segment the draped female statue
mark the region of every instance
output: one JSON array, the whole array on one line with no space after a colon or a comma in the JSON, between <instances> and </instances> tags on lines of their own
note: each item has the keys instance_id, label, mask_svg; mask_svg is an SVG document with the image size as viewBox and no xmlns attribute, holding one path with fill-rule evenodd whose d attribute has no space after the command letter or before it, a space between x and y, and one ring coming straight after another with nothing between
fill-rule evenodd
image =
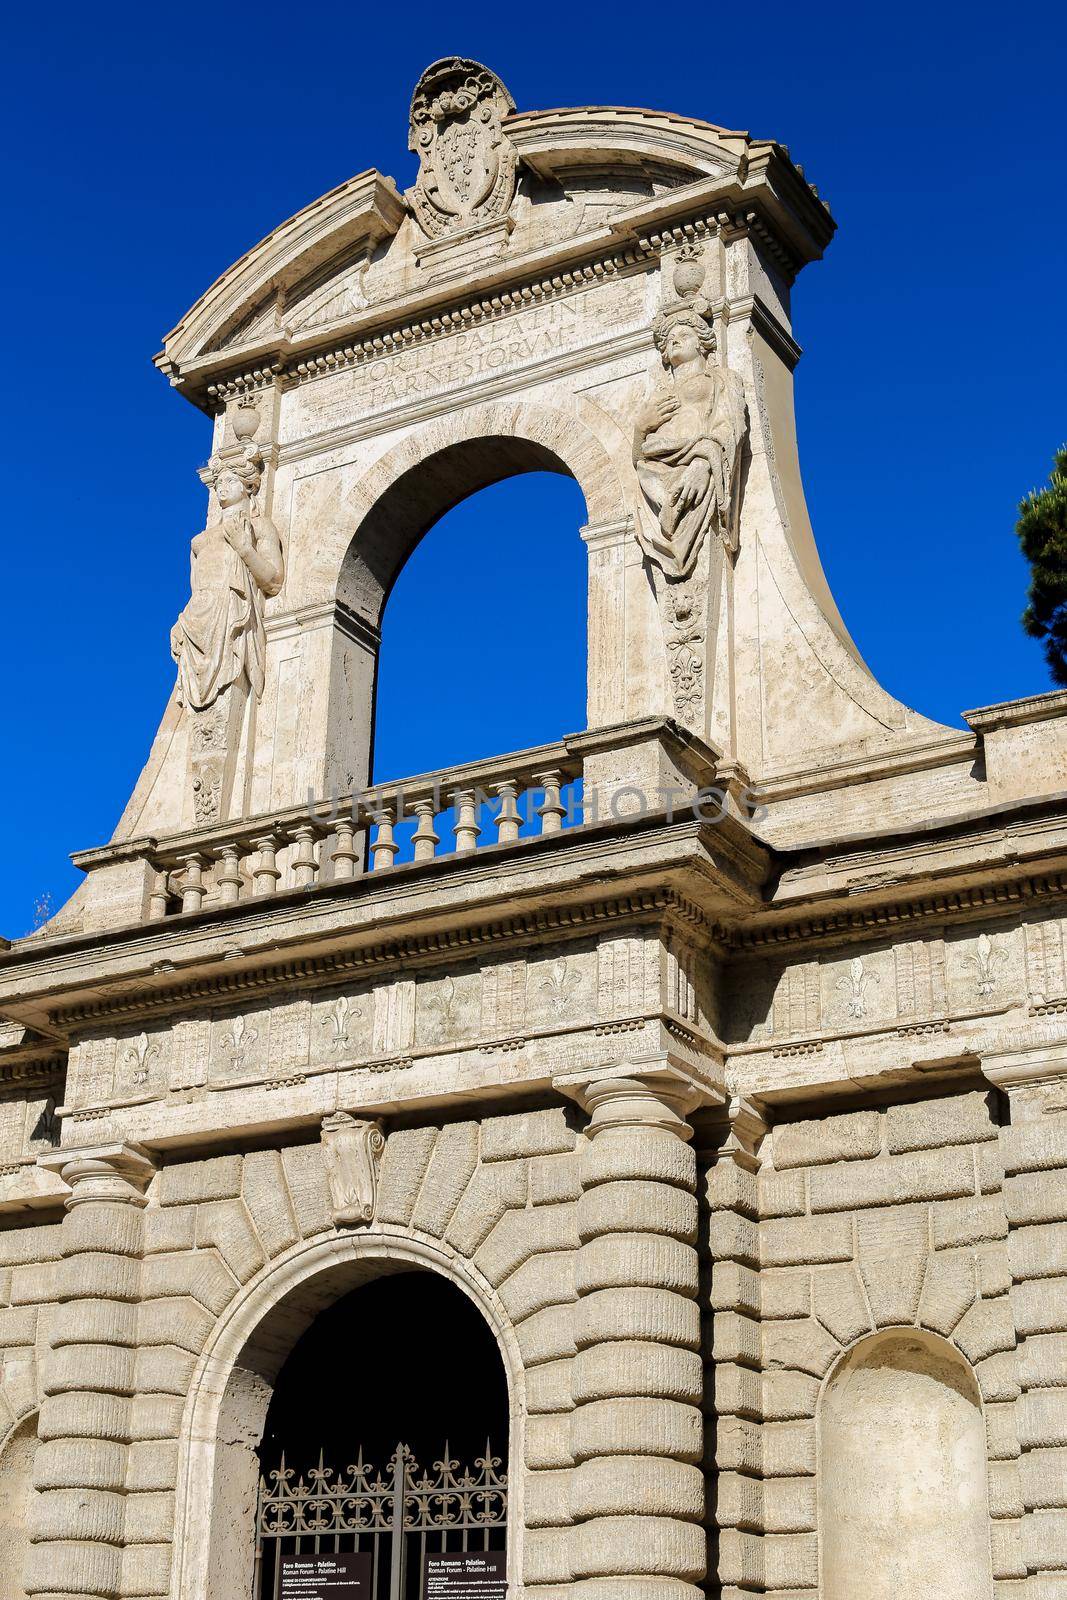
<instances>
[{"instance_id":1,"label":"draped female statue","mask_svg":"<svg viewBox=\"0 0 1067 1600\"><path fill-rule=\"evenodd\" d=\"M668 376L654 388L636 420L633 453L639 481L659 524L653 532L639 527L638 536L646 554L659 565L668 579L679 581L691 576L708 535L716 535L731 552L736 546L735 497L741 443L746 427L743 387L737 374L708 362L715 345L714 331L699 311L687 307L660 314L653 327L654 339Z\"/></svg>"},{"instance_id":2,"label":"draped female statue","mask_svg":"<svg viewBox=\"0 0 1067 1600\"><path fill-rule=\"evenodd\" d=\"M274 524L258 510L256 498L262 475L261 458L251 445L236 460L214 461L209 481L214 488L220 516L191 540L191 597L171 632L171 650L178 667L179 702L195 712L210 708L229 687L245 681L257 699L263 693L265 653L264 599L279 593L284 575L281 542Z\"/></svg>"}]
</instances>

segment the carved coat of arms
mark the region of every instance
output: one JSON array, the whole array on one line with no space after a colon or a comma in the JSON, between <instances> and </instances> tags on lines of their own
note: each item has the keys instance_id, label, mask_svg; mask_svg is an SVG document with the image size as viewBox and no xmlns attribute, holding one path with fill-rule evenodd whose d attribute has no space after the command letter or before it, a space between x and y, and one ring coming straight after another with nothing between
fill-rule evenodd
<instances>
[{"instance_id":1,"label":"carved coat of arms","mask_svg":"<svg viewBox=\"0 0 1067 1600\"><path fill-rule=\"evenodd\" d=\"M416 183L408 197L427 236L436 238L506 215L515 193L517 157L502 125L505 117L516 108L510 94L494 73L473 60L451 56L434 63L424 72L414 92L410 115L409 147L419 155L420 167Z\"/></svg>"}]
</instances>

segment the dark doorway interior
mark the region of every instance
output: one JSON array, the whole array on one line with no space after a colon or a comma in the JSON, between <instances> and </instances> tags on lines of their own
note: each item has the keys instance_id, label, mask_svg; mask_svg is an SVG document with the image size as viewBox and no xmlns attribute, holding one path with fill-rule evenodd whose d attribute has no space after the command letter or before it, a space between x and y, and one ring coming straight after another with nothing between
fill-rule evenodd
<instances>
[{"instance_id":1,"label":"dark doorway interior","mask_svg":"<svg viewBox=\"0 0 1067 1600\"><path fill-rule=\"evenodd\" d=\"M433 1466L447 1441L452 1456L467 1464L483 1454L487 1439L506 1466L508 1438L508 1400L505 1374L495 1338L480 1312L458 1288L431 1272L412 1271L379 1278L354 1291L320 1314L297 1344L280 1372L267 1418L260 1458L266 1471L276 1467L284 1450L287 1464L300 1473L318 1465L320 1450L327 1465L342 1470L355 1460L361 1445L365 1459L384 1469L399 1442L405 1443L422 1466Z\"/></svg>"}]
</instances>

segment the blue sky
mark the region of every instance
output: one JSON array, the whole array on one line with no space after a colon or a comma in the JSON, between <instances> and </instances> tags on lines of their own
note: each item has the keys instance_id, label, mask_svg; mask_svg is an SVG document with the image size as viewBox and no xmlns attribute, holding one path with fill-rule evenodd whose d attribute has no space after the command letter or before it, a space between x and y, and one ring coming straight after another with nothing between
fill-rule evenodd
<instances>
[{"instance_id":1,"label":"blue sky","mask_svg":"<svg viewBox=\"0 0 1067 1600\"><path fill-rule=\"evenodd\" d=\"M1067 231L1062 65L1067 29L1060 6L825 6L560 8L201 4L19 7L8 23L2 119L8 243L0 263L6 305L2 429L7 522L0 604L0 691L5 755L0 933L26 932L42 895L58 906L78 881L66 853L106 840L136 778L173 679L167 633L186 596L189 540L202 524L206 499L193 469L209 452L209 425L149 364L164 332L232 260L293 211L365 166L412 181L405 126L410 92L423 66L442 53L472 54L500 72L521 108L605 102L670 108L785 141L830 202L840 230L824 261L805 270L795 292L798 424L807 495L824 564L846 621L872 668L895 694L946 722L968 707L1049 688L1040 650L1018 628L1027 579L1012 534L1017 499L1045 476L1066 433L1063 294ZM378 770L395 775L550 738L579 725L583 709L581 496L571 482L537 475L488 490L437 525L404 571L385 617Z\"/></svg>"}]
</instances>

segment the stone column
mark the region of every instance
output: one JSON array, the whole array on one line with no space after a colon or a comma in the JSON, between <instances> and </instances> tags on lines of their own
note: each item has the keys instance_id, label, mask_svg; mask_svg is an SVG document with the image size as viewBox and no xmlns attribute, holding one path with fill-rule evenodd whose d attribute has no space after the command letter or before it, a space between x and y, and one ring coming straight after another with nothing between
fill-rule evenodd
<instances>
[{"instance_id":1,"label":"stone column","mask_svg":"<svg viewBox=\"0 0 1067 1600\"><path fill-rule=\"evenodd\" d=\"M1004 1195L1011 1274L1010 1301L1017 1334L1020 1395L1016 1406L1017 1438L997 1446L1003 1455L1013 1448L1018 1454L1023 1513L1020 1552L994 1550L995 1577L1026 1577L1020 1588L1028 1600L1067 1600L1067 1041L986 1056L981 1066L986 1077L1007 1097L1009 1118L1000 1133L1005 1175Z\"/></svg>"},{"instance_id":2,"label":"stone column","mask_svg":"<svg viewBox=\"0 0 1067 1600\"><path fill-rule=\"evenodd\" d=\"M590 1111L589 1142L580 1154L576 1334L572 1424L574 1553L574 1600L699 1600L707 1560L704 1524L703 1429L697 1231L696 1162L687 1115L702 1099L702 1089L682 1071L658 1058L650 1063L631 1063L556 1082Z\"/></svg>"},{"instance_id":3,"label":"stone column","mask_svg":"<svg viewBox=\"0 0 1067 1600\"><path fill-rule=\"evenodd\" d=\"M70 1188L57 1281L57 1309L43 1383L34 1478L38 1490L25 1583L26 1594L49 1600L114 1600L122 1594L123 1520L131 1403L135 1388L137 1302L139 1297L145 1191L155 1168L140 1148L117 1143L55 1152L41 1159L41 1165L58 1172Z\"/></svg>"}]
</instances>

